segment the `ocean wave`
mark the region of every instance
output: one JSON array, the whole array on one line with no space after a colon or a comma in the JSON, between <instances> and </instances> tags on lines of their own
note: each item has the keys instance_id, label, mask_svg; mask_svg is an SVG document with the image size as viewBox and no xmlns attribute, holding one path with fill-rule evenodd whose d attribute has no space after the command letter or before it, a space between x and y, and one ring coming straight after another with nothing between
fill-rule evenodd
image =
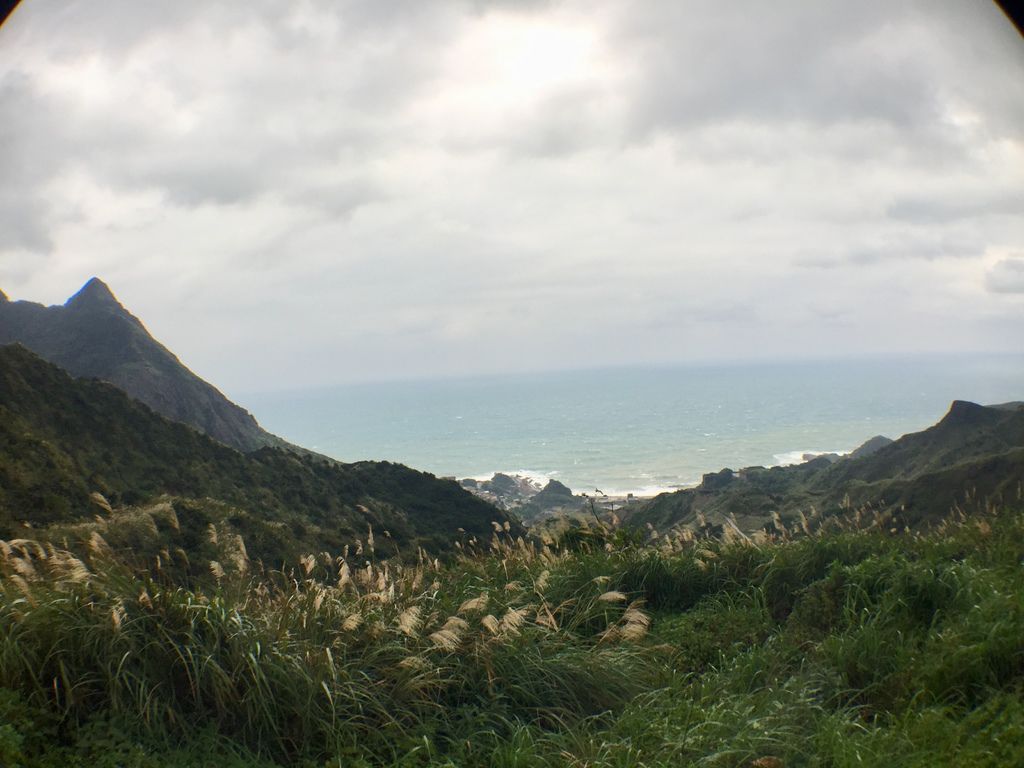
<instances>
[{"instance_id":1,"label":"ocean wave","mask_svg":"<svg viewBox=\"0 0 1024 768\"><path fill-rule=\"evenodd\" d=\"M514 478L518 478L527 480L539 490L546 486L549 480L555 479L559 472L557 471L544 471L524 469L518 469L516 470L496 470L487 474L471 475L469 477L479 482L489 481L493 478L495 474L503 474Z\"/></svg>"},{"instance_id":2,"label":"ocean wave","mask_svg":"<svg viewBox=\"0 0 1024 768\"><path fill-rule=\"evenodd\" d=\"M487 474L469 475L468 477L479 482L490 481L496 473L528 481L539 490L544 488L551 479L560 479L577 495L585 494L598 497L602 495L617 498L625 498L631 494L636 498L651 498L663 493L671 493L685 488L694 487L699 484L700 480L674 483L655 483L624 487L606 486L601 488L601 494L595 494L598 487L575 484L559 477L560 472L556 470L548 471L526 469L496 470Z\"/></svg>"},{"instance_id":3,"label":"ocean wave","mask_svg":"<svg viewBox=\"0 0 1024 768\"><path fill-rule=\"evenodd\" d=\"M804 463L817 455L826 454L835 454L841 456L849 455L850 450L833 450L803 449L775 454L773 454L774 463L768 466L790 466Z\"/></svg>"},{"instance_id":4,"label":"ocean wave","mask_svg":"<svg viewBox=\"0 0 1024 768\"><path fill-rule=\"evenodd\" d=\"M634 498L652 498L663 493L672 493L686 488L693 487L699 484L697 481L693 483L686 483L663 485L654 485L637 487L629 489L619 489L615 488L603 489L606 496L617 498L629 496L631 493Z\"/></svg>"}]
</instances>

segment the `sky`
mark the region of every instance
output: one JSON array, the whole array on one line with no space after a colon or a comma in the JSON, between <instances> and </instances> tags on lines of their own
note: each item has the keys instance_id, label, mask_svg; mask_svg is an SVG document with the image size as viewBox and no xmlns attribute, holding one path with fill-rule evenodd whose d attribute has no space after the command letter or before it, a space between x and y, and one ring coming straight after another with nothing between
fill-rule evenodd
<instances>
[{"instance_id":1,"label":"sky","mask_svg":"<svg viewBox=\"0 0 1024 768\"><path fill-rule=\"evenodd\" d=\"M0 288L11 298L59 305L95 274L192 370L229 392L295 389L350 381L696 361L825 358L953 352L1024 352L1024 41L993 4L979 0L902 2L575 1L395 0L176 2L25 0L0 31Z\"/></svg>"}]
</instances>

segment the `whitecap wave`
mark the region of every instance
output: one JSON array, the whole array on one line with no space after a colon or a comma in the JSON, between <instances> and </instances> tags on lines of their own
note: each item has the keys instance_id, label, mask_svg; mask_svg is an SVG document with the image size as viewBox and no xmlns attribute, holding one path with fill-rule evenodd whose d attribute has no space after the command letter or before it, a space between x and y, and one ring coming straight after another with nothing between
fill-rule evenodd
<instances>
[{"instance_id":1,"label":"whitecap wave","mask_svg":"<svg viewBox=\"0 0 1024 768\"><path fill-rule=\"evenodd\" d=\"M606 486L601 488L601 495L594 492L598 489L565 482L576 496L584 494L598 498L605 496L612 498L625 498L631 494L636 498L652 498L660 494L673 492L698 485L700 480L684 481L676 483L652 483L620 488ZM559 479L559 471L545 471L525 469L516 469L512 470L498 470L489 473L467 476L478 482L490 481L497 472L514 478L527 480L538 490L544 489L550 479Z\"/></svg>"},{"instance_id":2,"label":"whitecap wave","mask_svg":"<svg viewBox=\"0 0 1024 768\"><path fill-rule=\"evenodd\" d=\"M815 456L823 454L835 454L843 457L851 452L848 450L831 450L809 449L803 449L775 454L773 454L774 463L769 466L791 466L804 463Z\"/></svg>"},{"instance_id":3,"label":"whitecap wave","mask_svg":"<svg viewBox=\"0 0 1024 768\"><path fill-rule=\"evenodd\" d=\"M620 489L614 488L606 489L602 489L608 497L617 498L624 498L631 494L635 498L652 498L663 493L672 493L687 488L696 486L699 483L682 483L678 484L658 485L652 485L637 487L629 489Z\"/></svg>"},{"instance_id":4,"label":"whitecap wave","mask_svg":"<svg viewBox=\"0 0 1024 768\"><path fill-rule=\"evenodd\" d=\"M549 480L554 479L559 473L556 471L544 471L525 469L517 469L515 470L496 470L487 474L471 475L469 477L479 482L489 481L493 478L495 474L503 474L514 478L518 478L527 480L539 490L546 486Z\"/></svg>"}]
</instances>

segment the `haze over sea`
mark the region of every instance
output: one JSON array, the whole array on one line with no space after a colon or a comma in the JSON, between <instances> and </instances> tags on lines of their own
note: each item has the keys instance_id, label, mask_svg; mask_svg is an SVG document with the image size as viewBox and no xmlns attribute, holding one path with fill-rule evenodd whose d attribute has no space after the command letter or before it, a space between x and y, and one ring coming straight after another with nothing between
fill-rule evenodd
<instances>
[{"instance_id":1,"label":"haze over sea","mask_svg":"<svg viewBox=\"0 0 1024 768\"><path fill-rule=\"evenodd\" d=\"M988 404L1024 399L1024 356L973 356L877 360L628 368L358 384L306 391L251 394L240 398L266 428L294 442L345 461L386 458L443 476L484 478L498 471L556 478L577 492L648 495L697 483L703 473L731 467L793 463L805 452L848 452L878 433L893 438L937 423L955 398Z\"/></svg>"}]
</instances>

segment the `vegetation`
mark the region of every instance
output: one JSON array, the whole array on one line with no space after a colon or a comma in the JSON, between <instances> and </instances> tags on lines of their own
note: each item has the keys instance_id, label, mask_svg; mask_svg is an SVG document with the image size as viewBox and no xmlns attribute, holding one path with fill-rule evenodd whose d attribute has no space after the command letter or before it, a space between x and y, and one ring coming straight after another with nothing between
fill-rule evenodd
<instances>
[{"instance_id":1,"label":"vegetation","mask_svg":"<svg viewBox=\"0 0 1024 768\"><path fill-rule=\"evenodd\" d=\"M50 544L21 539L0 546L0 763L13 766L357 765L632 766L999 766L1024 764L1024 512L1018 507L963 513L930 533L891 531L878 516L806 525L806 531L748 538L729 528L723 538L644 536L596 525L575 529L558 542L530 543L495 525L489 549L467 537L453 563L382 556L381 543L360 553L308 555L285 571L261 571L235 546L233 561L205 563L208 576L186 588L156 562L144 568L124 562L97 531L80 558Z\"/></svg>"},{"instance_id":2,"label":"vegetation","mask_svg":"<svg viewBox=\"0 0 1024 768\"><path fill-rule=\"evenodd\" d=\"M62 306L47 306L25 301L10 302L0 292L0 346L19 342L40 356L77 376L102 379L111 383L168 418L186 424L230 446L247 452L265 446L286 447L285 441L263 430L249 413L229 400L215 388L191 372L168 349L152 338L142 323L122 306L102 281L94 277Z\"/></svg>"},{"instance_id":3,"label":"vegetation","mask_svg":"<svg viewBox=\"0 0 1024 768\"><path fill-rule=\"evenodd\" d=\"M413 554L419 546L438 553L450 548L453 533L460 528L483 539L489 536L491 521L508 522L518 531L518 522L450 482L387 461L345 464L270 448L245 455L183 425L165 419L111 385L93 380L77 380L19 346L0 347L0 538L38 537L40 527L59 526L74 539L74 526L92 522L107 503L117 506L141 505L172 498L178 525L158 526L160 548L189 550L212 523L245 538L252 556L273 568L308 551L337 550L366 535L369 526L389 533L392 543Z\"/></svg>"},{"instance_id":4,"label":"vegetation","mask_svg":"<svg viewBox=\"0 0 1024 768\"><path fill-rule=\"evenodd\" d=\"M1024 409L956 403L942 423L850 460L712 474L697 488L662 497L632 514L627 529L602 524L594 507L566 521L554 540L530 540L517 521L451 483L389 462L343 465L312 455L268 447L246 454L161 416L108 383L78 380L20 347L0 347L0 765L22 768L219 766L745 766L1000 766L1024 763ZM89 365L137 347L145 353L122 369L141 393L164 373L185 383L177 419L245 443L230 425L257 428L229 408L204 427L197 416L221 396L184 369L97 280L61 309L0 302L10 327L47 335ZM105 347L74 335L101 328Z\"/></svg>"},{"instance_id":5,"label":"vegetation","mask_svg":"<svg viewBox=\"0 0 1024 768\"><path fill-rule=\"evenodd\" d=\"M762 527L773 529L773 517L777 512L788 525L796 524L800 514L814 510L826 516L868 506L887 514L894 525L915 527L935 524L954 503L964 503L964 496L1010 501L1018 497L1024 478L1024 405L1016 403L987 407L956 400L948 413L937 425L888 443L875 438L851 456L835 461L821 457L798 465L772 468L752 467L735 472L728 469L705 475L699 487L660 495L630 514L629 522L639 525L650 524L662 531L677 525L706 525L719 532L730 519L746 532Z\"/></svg>"}]
</instances>

